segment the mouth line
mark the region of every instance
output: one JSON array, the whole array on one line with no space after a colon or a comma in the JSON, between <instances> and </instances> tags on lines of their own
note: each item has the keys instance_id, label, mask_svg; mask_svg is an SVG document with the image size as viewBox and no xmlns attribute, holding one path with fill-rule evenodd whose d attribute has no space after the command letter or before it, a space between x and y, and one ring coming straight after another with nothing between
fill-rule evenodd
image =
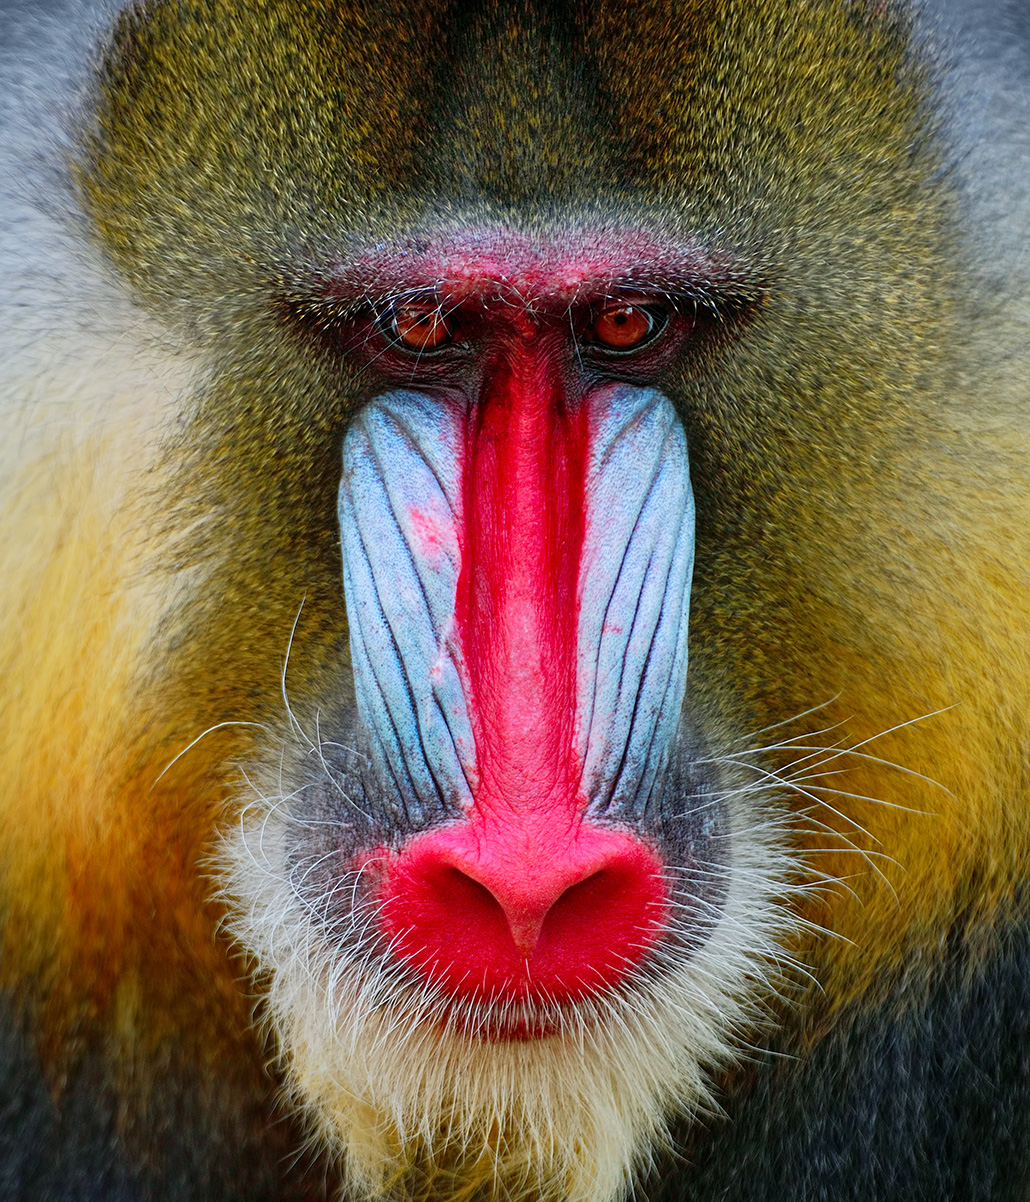
<instances>
[{"instance_id":1,"label":"mouth line","mask_svg":"<svg viewBox=\"0 0 1030 1202\"><path fill-rule=\"evenodd\" d=\"M410 996L423 991L409 985L410 994L381 1002L375 1009L391 1025L402 1026L407 1023L435 1030L438 1035L480 1045L503 1044L529 1044L573 1034L583 1033L605 1021L593 999L576 1002L556 1003L526 996L517 1000L479 999L471 997L458 999L438 997L431 1000ZM608 1005L612 1003L612 995L607 995Z\"/></svg>"}]
</instances>

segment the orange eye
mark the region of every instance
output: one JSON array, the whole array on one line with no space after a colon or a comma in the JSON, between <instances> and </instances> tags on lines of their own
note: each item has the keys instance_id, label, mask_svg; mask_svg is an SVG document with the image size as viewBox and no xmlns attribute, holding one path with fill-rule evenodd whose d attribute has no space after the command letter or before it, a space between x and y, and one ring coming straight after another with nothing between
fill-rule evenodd
<instances>
[{"instance_id":1,"label":"orange eye","mask_svg":"<svg viewBox=\"0 0 1030 1202\"><path fill-rule=\"evenodd\" d=\"M630 350L646 342L660 327L660 322L652 312L640 305L626 304L615 304L594 313L589 329L594 338L604 346L614 350Z\"/></svg>"},{"instance_id":2,"label":"orange eye","mask_svg":"<svg viewBox=\"0 0 1030 1202\"><path fill-rule=\"evenodd\" d=\"M428 351L436 349L451 341L453 334L452 326L439 307L409 306L394 310L391 321L393 337L406 348L417 351Z\"/></svg>"}]
</instances>

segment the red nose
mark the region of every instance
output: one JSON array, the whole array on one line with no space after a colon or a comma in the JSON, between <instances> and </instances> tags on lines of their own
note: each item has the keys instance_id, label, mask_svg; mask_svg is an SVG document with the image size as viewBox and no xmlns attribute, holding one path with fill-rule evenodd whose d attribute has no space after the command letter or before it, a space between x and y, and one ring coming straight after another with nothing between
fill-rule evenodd
<instances>
[{"instance_id":1,"label":"red nose","mask_svg":"<svg viewBox=\"0 0 1030 1202\"><path fill-rule=\"evenodd\" d=\"M647 846L627 833L581 823L558 839L550 821L542 829L531 821L499 829L500 823L464 822L414 838L387 868L380 895L382 922L393 952L428 981L453 996L489 1000L576 1001L612 987L640 962L661 931L668 908L661 861Z\"/></svg>"}]
</instances>

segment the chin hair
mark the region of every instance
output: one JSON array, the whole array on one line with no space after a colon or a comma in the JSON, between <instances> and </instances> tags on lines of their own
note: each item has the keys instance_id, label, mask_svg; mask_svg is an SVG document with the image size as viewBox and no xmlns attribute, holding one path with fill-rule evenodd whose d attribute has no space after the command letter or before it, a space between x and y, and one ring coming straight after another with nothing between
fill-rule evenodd
<instances>
[{"instance_id":1,"label":"chin hair","mask_svg":"<svg viewBox=\"0 0 1030 1202\"><path fill-rule=\"evenodd\" d=\"M341 897L357 898L361 869L339 873L332 885L311 891L312 863L290 854L310 824L295 814L296 793L284 794L275 769L247 771L250 790L236 827L224 833L215 866L229 911L228 930L256 963L262 1014L297 1103L309 1113L316 1139L341 1157L348 1198L435 1198L445 1183L455 1197L570 1202L612 1202L623 1195L656 1149L669 1146L667 1124L674 1115L712 1109L709 1074L745 1052L747 1033L765 1021L769 1002L796 970L785 950L799 922L785 903L800 865L786 848L781 820L757 809L746 785L726 790L731 846L725 898L704 939L689 950L661 947L617 988L575 1004L514 1007L452 1001L407 973L377 941L374 903L340 905ZM520 1038L495 1034L514 1022L525 1032Z\"/></svg>"}]
</instances>

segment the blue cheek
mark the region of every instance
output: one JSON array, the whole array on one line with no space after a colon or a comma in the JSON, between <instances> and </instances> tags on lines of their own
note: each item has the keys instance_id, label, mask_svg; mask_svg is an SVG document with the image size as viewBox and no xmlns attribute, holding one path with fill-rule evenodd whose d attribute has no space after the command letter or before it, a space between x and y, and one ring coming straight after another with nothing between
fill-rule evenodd
<instances>
[{"instance_id":1,"label":"blue cheek","mask_svg":"<svg viewBox=\"0 0 1030 1202\"><path fill-rule=\"evenodd\" d=\"M345 590L358 712L368 734L368 748L381 782L398 790L414 820L447 808L466 808L471 799L469 780L475 769L475 751L453 622L460 563L458 532L461 520L461 445L464 417L421 393L397 391L375 399L359 415L345 438L339 504Z\"/></svg>"},{"instance_id":2,"label":"blue cheek","mask_svg":"<svg viewBox=\"0 0 1030 1202\"><path fill-rule=\"evenodd\" d=\"M694 509L685 432L668 398L655 390L615 386L592 397L592 447L587 479L587 526L580 577L580 620L578 646L579 748L584 765L584 790L595 811L647 798L664 763L680 720L686 681L689 602L694 553Z\"/></svg>"}]
</instances>

